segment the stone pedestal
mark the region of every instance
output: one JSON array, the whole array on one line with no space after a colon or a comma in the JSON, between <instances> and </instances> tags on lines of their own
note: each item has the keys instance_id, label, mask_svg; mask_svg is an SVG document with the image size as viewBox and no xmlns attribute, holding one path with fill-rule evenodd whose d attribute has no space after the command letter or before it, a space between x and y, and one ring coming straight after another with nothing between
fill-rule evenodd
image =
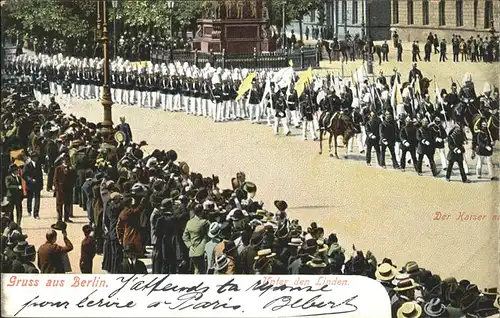
<instances>
[{"instance_id":1,"label":"stone pedestal","mask_svg":"<svg viewBox=\"0 0 500 318\"><path fill-rule=\"evenodd\" d=\"M273 37L273 33L268 27L268 5L266 0L240 0L236 1L228 0L226 1L206 1L203 5L203 18L198 20L198 28L195 38L195 48L203 52L220 52L224 49L228 53L254 52L254 47L257 52L270 51L276 50L276 37Z\"/></svg>"}]
</instances>

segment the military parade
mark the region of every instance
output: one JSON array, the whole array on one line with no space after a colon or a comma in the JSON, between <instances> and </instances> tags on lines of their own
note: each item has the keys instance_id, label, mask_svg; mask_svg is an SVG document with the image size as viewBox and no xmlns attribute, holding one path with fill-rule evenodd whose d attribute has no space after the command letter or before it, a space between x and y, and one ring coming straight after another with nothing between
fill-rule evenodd
<instances>
[{"instance_id":1,"label":"military parade","mask_svg":"<svg viewBox=\"0 0 500 318\"><path fill-rule=\"evenodd\" d=\"M389 153L393 169L405 170L408 151L416 172L421 176L423 158L434 176L438 176L440 171L446 172L446 179L449 180L453 163L457 161L463 182L468 182L469 164L478 154L476 176L482 178L482 162L486 160L488 172L487 177L496 181L491 161L493 143L498 140L498 120L499 98L498 88L485 83L481 94L476 93L470 72L464 75L461 84L453 81L449 94L445 88L438 91L437 82L435 88L435 102L431 102L429 81L414 64L408 75L408 82L401 83L402 77L396 68L389 80L382 74L371 82L361 66L350 79L332 75L318 76L296 73L291 67L279 70L215 69L208 62L202 70L187 63L176 62L167 64L135 63L120 58L111 63L110 86L113 100L119 104L206 117L216 122L247 120L253 124L266 124L273 128L273 132L277 135L282 127L284 135L290 135L290 127L302 128L302 138L316 141L320 133L339 120L345 123L344 142L347 146L345 156L354 151L354 140L357 140L357 152L366 154L366 164L371 165L371 152L375 150L377 165L386 168L385 153ZM65 106L70 107L72 98L99 100L102 92L103 76L102 59L65 57L60 54L52 57L40 54L19 56L7 63L6 72L20 82L19 89L24 94L32 90L40 103L48 105L52 96L60 96ZM464 129L472 134L468 156L464 146L467 142ZM439 171L434 158L437 152L440 164Z\"/></svg>"},{"instance_id":2,"label":"military parade","mask_svg":"<svg viewBox=\"0 0 500 318\"><path fill-rule=\"evenodd\" d=\"M495 1L313 0L204 0L140 1L104 0L68 2L45 0L2 0L2 73L0 131L0 209L2 213L2 278L23 274L53 274L96 274L101 282L113 275L170 282L177 278L203 285L223 274L234 282L262 274L265 282L285 280L291 275L318 275L310 281L334 285L364 276L387 294L387 317L498 317L500 306L498 274L498 197L500 103L498 73L500 24L496 16L500 6ZM274 307L241 315L280 316L273 308L290 306L300 316L313 316L311 308L277 304L269 292ZM20 316L57 314L63 308L53 305L50 313L42 307L25 309ZM354 298L339 306L331 299L331 307L371 305ZM362 297L370 297L367 285L348 285ZM199 307L199 317L220 313ZM309 307L330 306L313 297ZM10 300L23 296L3 287ZM294 290L284 298L302 297L302 292ZM149 307L151 313L169 316L171 311L161 312ZM356 311L333 314L359 317ZM124 290L114 298L127 297L131 291Z\"/></svg>"}]
</instances>

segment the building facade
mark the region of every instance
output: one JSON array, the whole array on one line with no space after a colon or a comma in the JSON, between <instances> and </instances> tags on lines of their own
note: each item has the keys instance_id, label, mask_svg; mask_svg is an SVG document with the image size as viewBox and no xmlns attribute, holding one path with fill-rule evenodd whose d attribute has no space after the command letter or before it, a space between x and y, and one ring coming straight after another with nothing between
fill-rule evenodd
<instances>
[{"instance_id":1,"label":"building facade","mask_svg":"<svg viewBox=\"0 0 500 318\"><path fill-rule=\"evenodd\" d=\"M392 18L391 25L392 29L396 30L403 41L425 40L430 32L437 34L439 39L446 38L449 40L453 34L458 34L465 38L478 35L485 36L491 36L492 27L498 32L500 29L500 0L391 0L391 10Z\"/></svg>"},{"instance_id":2,"label":"building facade","mask_svg":"<svg viewBox=\"0 0 500 318\"><path fill-rule=\"evenodd\" d=\"M353 37L357 34L370 36L375 40L379 40L390 39L391 9L391 0L325 0L325 8L324 6L325 20L322 26L320 23L318 10L314 10L307 16L303 20L303 31L308 26L311 30L313 26L328 29L340 39L344 38L347 32ZM298 23L296 22L291 25L297 35L299 30Z\"/></svg>"}]
</instances>

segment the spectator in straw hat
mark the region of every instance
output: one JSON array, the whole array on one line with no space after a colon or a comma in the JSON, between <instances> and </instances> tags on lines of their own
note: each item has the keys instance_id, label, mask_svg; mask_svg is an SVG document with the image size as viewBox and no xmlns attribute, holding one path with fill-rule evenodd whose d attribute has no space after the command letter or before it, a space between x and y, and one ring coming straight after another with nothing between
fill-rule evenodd
<instances>
[{"instance_id":1,"label":"spectator in straw hat","mask_svg":"<svg viewBox=\"0 0 500 318\"><path fill-rule=\"evenodd\" d=\"M214 273L217 274L228 274L227 272L230 262L228 258L225 254L219 254L215 260L214 269Z\"/></svg>"},{"instance_id":2,"label":"spectator in straw hat","mask_svg":"<svg viewBox=\"0 0 500 318\"><path fill-rule=\"evenodd\" d=\"M220 230L221 228L221 224L217 222L213 222L209 227L208 236L210 239L205 246L205 255L204 253L205 261L206 273L211 275L214 271L214 264L215 260L213 258L213 252L215 248L221 241L219 237Z\"/></svg>"},{"instance_id":3,"label":"spectator in straw hat","mask_svg":"<svg viewBox=\"0 0 500 318\"><path fill-rule=\"evenodd\" d=\"M422 313L422 309L420 305L414 302L405 302L397 311L397 318L416 318L421 317Z\"/></svg>"},{"instance_id":4,"label":"spectator in straw hat","mask_svg":"<svg viewBox=\"0 0 500 318\"><path fill-rule=\"evenodd\" d=\"M376 279L380 282L389 293L393 291L392 290L393 286L392 286L391 282L395 277L397 273L397 269L393 266L387 263L383 263L378 266L376 271L375 274Z\"/></svg>"},{"instance_id":5,"label":"spectator in straw hat","mask_svg":"<svg viewBox=\"0 0 500 318\"><path fill-rule=\"evenodd\" d=\"M253 268L254 260L261 245L264 239L263 233L258 232L253 232L250 239L250 244L243 249L240 254L240 267L243 274L253 274L254 272Z\"/></svg>"},{"instance_id":6,"label":"spectator in straw hat","mask_svg":"<svg viewBox=\"0 0 500 318\"><path fill-rule=\"evenodd\" d=\"M324 258L318 253L316 253L306 264L305 271L304 275L305 274L317 275L321 275L325 273L325 268L326 270L327 265L324 261Z\"/></svg>"}]
</instances>

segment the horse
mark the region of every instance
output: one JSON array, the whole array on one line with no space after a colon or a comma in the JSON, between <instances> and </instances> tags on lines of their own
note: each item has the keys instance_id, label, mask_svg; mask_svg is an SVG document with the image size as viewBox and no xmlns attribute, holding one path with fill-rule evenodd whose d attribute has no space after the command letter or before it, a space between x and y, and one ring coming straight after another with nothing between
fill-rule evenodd
<instances>
[{"instance_id":1,"label":"horse","mask_svg":"<svg viewBox=\"0 0 500 318\"><path fill-rule=\"evenodd\" d=\"M433 80L426 77L424 77L419 80L421 95L424 96L429 93L429 90L430 84L432 81ZM409 86L410 84L409 82L405 82L403 83L402 84L402 89L403 89Z\"/></svg>"},{"instance_id":2,"label":"horse","mask_svg":"<svg viewBox=\"0 0 500 318\"><path fill-rule=\"evenodd\" d=\"M330 157L333 157L332 150L332 138L334 139L335 147L335 155L338 160L337 145L337 137L342 135L344 145L346 152L343 158L347 158L348 147L348 143L351 137L353 137L356 132L356 128L354 124L351 119L343 114L338 112L334 113L327 112L323 112L320 117L319 121L320 133L320 150L319 154L322 154L322 149L323 134L328 131L329 135L329 151Z\"/></svg>"},{"instance_id":3,"label":"horse","mask_svg":"<svg viewBox=\"0 0 500 318\"><path fill-rule=\"evenodd\" d=\"M452 118L454 122L459 124L462 126L467 126L472 132L474 128L474 119L476 115L479 115L479 98L472 100L462 100L458 103L456 107L453 108L452 114Z\"/></svg>"}]
</instances>

